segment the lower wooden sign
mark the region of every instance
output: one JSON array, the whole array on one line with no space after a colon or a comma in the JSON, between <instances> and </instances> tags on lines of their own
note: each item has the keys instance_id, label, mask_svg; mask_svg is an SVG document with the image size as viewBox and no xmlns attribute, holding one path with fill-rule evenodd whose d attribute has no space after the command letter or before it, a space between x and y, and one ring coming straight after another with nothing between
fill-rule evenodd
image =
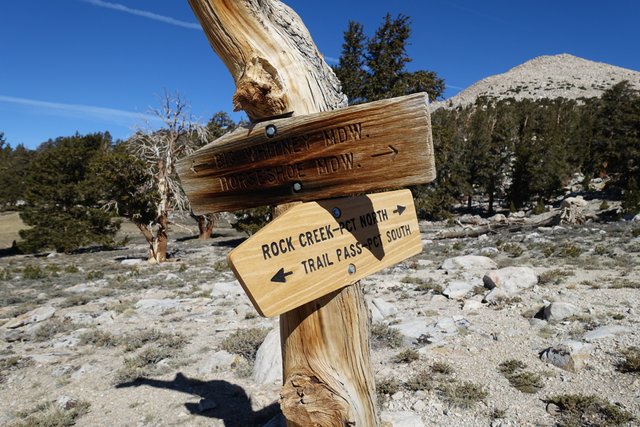
<instances>
[{"instance_id":1,"label":"lower wooden sign","mask_svg":"<svg viewBox=\"0 0 640 427\"><path fill-rule=\"evenodd\" d=\"M231 252L228 256L228 261L236 276L259 313L268 317L280 314L323 296L421 252L422 246L412 194L408 189L370 195L326 200L297 205L276 219Z\"/></svg>"}]
</instances>

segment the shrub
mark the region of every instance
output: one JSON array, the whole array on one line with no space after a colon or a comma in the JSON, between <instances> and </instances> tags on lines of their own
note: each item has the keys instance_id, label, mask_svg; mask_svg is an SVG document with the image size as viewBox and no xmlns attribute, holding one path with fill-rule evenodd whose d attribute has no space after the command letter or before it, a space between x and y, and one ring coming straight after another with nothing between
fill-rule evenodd
<instances>
[{"instance_id":1,"label":"shrub","mask_svg":"<svg viewBox=\"0 0 640 427\"><path fill-rule=\"evenodd\" d=\"M411 391L428 391L434 389L434 379L430 372L426 371L420 371L410 378L405 384L406 388Z\"/></svg>"},{"instance_id":2,"label":"shrub","mask_svg":"<svg viewBox=\"0 0 640 427\"><path fill-rule=\"evenodd\" d=\"M250 361L254 361L257 351L269 332L268 328L250 328L248 329L240 329L236 331L223 340L221 344L222 349L231 353L241 355Z\"/></svg>"},{"instance_id":3,"label":"shrub","mask_svg":"<svg viewBox=\"0 0 640 427\"><path fill-rule=\"evenodd\" d=\"M66 319L65 320L55 317L40 325L33 333L32 337L34 341L39 342L47 341L53 338L58 334L70 332L78 328L78 326L74 324L70 321Z\"/></svg>"},{"instance_id":4,"label":"shrub","mask_svg":"<svg viewBox=\"0 0 640 427\"><path fill-rule=\"evenodd\" d=\"M386 347L393 348L397 348L401 346L403 341L402 334L397 330L386 325L382 323L375 323L371 328L371 332L372 344L374 348L381 348Z\"/></svg>"},{"instance_id":5,"label":"shrub","mask_svg":"<svg viewBox=\"0 0 640 427\"><path fill-rule=\"evenodd\" d=\"M448 384L443 387L441 391L444 400L454 406L464 408L469 408L486 398L488 394L482 386L469 382L464 382L460 384Z\"/></svg>"},{"instance_id":6,"label":"shrub","mask_svg":"<svg viewBox=\"0 0 640 427\"><path fill-rule=\"evenodd\" d=\"M544 386L541 375L523 370L527 367L525 363L514 359L512 359L504 362L499 365L499 369L508 380L511 385L518 390L525 393L535 393L541 389Z\"/></svg>"},{"instance_id":7,"label":"shrub","mask_svg":"<svg viewBox=\"0 0 640 427\"><path fill-rule=\"evenodd\" d=\"M452 366L445 362L435 362L431 367L432 372L443 375L448 375L453 374L454 370Z\"/></svg>"},{"instance_id":8,"label":"shrub","mask_svg":"<svg viewBox=\"0 0 640 427\"><path fill-rule=\"evenodd\" d=\"M160 331L156 329L146 329L137 331L134 333L125 335L122 340L125 344L125 351L130 352L141 348L148 343L155 343L159 346L176 350L181 348L188 342L186 338L180 334L166 333Z\"/></svg>"},{"instance_id":9,"label":"shrub","mask_svg":"<svg viewBox=\"0 0 640 427\"><path fill-rule=\"evenodd\" d=\"M93 329L84 333L79 336L80 344L85 345L89 344L98 347L103 348L114 347L118 345L119 341L114 335L109 332L96 329Z\"/></svg>"},{"instance_id":10,"label":"shrub","mask_svg":"<svg viewBox=\"0 0 640 427\"><path fill-rule=\"evenodd\" d=\"M86 279L89 280L96 280L103 279L104 277L104 272L95 270L93 271L91 271L86 274Z\"/></svg>"},{"instance_id":11,"label":"shrub","mask_svg":"<svg viewBox=\"0 0 640 427\"><path fill-rule=\"evenodd\" d=\"M414 349L407 349L402 351L394 356L391 360L395 363L410 363L414 361L419 360L419 353Z\"/></svg>"},{"instance_id":12,"label":"shrub","mask_svg":"<svg viewBox=\"0 0 640 427\"><path fill-rule=\"evenodd\" d=\"M22 271L22 278L26 280L37 280L42 279L47 277L46 273L38 265L32 266L34 265L26 265Z\"/></svg>"},{"instance_id":13,"label":"shrub","mask_svg":"<svg viewBox=\"0 0 640 427\"><path fill-rule=\"evenodd\" d=\"M611 426L622 425L632 421L636 418L632 414L616 406L601 398L594 395L588 395L577 394L573 395L560 395L549 398L546 402L557 406L559 410L558 417L558 425L565 427L578 427L587 425L595 427L600 426ZM588 423L584 424L587 419Z\"/></svg>"},{"instance_id":14,"label":"shrub","mask_svg":"<svg viewBox=\"0 0 640 427\"><path fill-rule=\"evenodd\" d=\"M549 284L558 285L561 283L563 278L567 277L572 275L572 272L566 271L559 269L551 269L553 270L548 270L540 274L538 278L538 283L541 285L545 285Z\"/></svg>"},{"instance_id":15,"label":"shrub","mask_svg":"<svg viewBox=\"0 0 640 427\"><path fill-rule=\"evenodd\" d=\"M258 231L271 220L271 212L270 207L266 206L257 208L244 210L236 212L235 213L237 221L231 225L237 230L245 233L250 236L254 234Z\"/></svg>"},{"instance_id":16,"label":"shrub","mask_svg":"<svg viewBox=\"0 0 640 427\"><path fill-rule=\"evenodd\" d=\"M636 347L630 347L622 352L625 358L625 359L617 364L616 367L620 372L629 373L633 373L637 374L640 373L640 349Z\"/></svg>"},{"instance_id":17,"label":"shrub","mask_svg":"<svg viewBox=\"0 0 640 427\"><path fill-rule=\"evenodd\" d=\"M379 396L388 395L392 395L400 390L400 382L395 378L386 378L376 383L376 392Z\"/></svg>"},{"instance_id":18,"label":"shrub","mask_svg":"<svg viewBox=\"0 0 640 427\"><path fill-rule=\"evenodd\" d=\"M412 276L406 276L400 280L403 283L410 284L414 284L417 286L413 289L416 291L423 292L427 292L431 291L437 294L441 294L443 290L442 286L436 282L432 277L426 280L418 277Z\"/></svg>"},{"instance_id":19,"label":"shrub","mask_svg":"<svg viewBox=\"0 0 640 427\"><path fill-rule=\"evenodd\" d=\"M502 245L501 250L506 253L511 257L516 258L521 256L524 252L524 250L519 244L515 243L506 243Z\"/></svg>"}]
</instances>

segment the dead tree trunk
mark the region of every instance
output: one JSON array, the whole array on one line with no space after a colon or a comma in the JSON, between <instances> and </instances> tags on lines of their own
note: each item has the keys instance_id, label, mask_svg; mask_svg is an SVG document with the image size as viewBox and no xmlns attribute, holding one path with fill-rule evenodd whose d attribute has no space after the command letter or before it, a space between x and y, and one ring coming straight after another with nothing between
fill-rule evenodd
<instances>
[{"instance_id":1,"label":"dead tree trunk","mask_svg":"<svg viewBox=\"0 0 640 427\"><path fill-rule=\"evenodd\" d=\"M301 19L282 2L275 0L189 0L214 49L223 60L236 82L236 91L233 97L234 109L245 111L253 121L290 113L296 116L334 109L346 106L346 97L340 92L340 83L320 55ZM284 372L284 382L281 398L281 407L290 426L379 426L369 348L369 317L360 285L356 284L284 314L280 319ZM283 213L287 206L279 206L275 211Z\"/></svg>"},{"instance_id":2,"label":"dead tree trunk","mask_svg":"<svg viewBox=\"0 0 640 427\"><path fill-rule=\"evenodd\" d=\"M200 215L196 215L191 212L191 217L197 222L198 226L199 233L198 238L200 240L206 240L210 239L212 234L215 223L216 218L215 214Z\"/></svg>"}]
</instances>

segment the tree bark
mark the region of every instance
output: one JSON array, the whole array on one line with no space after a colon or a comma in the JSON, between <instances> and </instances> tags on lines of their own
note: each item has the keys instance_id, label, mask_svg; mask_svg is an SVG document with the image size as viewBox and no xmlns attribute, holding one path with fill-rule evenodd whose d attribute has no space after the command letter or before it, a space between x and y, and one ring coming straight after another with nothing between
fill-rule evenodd
<instances>
[{"instance_id":1,"label":"tree bark","mask_svg":"<svg viewBox=\"0 0 640 427\"><path fill-rule=\"evenodd\" d=\"M198 240L208 240L211 236L213 229L215 225L215 214L199 215L194 215L192 212L191 216L197 221L199 233Z\"/></svg>"},{"instance_id":2,"label":"tree bark","mask_svg":"<svg viewBox=\"0 0 640 427\"><path fill-rule=\"evenodd\" d=\"M279 0L189 0L212 46L229 69L236 83L236 91L233 97L234 109L245 111L253 121L286 114L301 115L344 107L348 102L341 92L339 80L323 60L299 16ZM280 316L280 326L282 342L284 384L281 395L281 407L289 426L379 426L379 420L375 400L375 389L370 359L369 340L369 316L360 284L355 284ZM276 214L287 210L287 204L274 209Z\"/></svg>"},{"instance_id":3,"label":"tree bark","mask_svg":"<svg viewBox=\"0 0 640 427\"><path fill-rule=\"evenodd\" d=\"M169 226L168 213L169 212L163 211L157 221L158 225L158 229L156 235L153 245L152 252L153 260L158 263L166 261L167 250L168 242L168 230Z\"/></svg>"}]
</instances>

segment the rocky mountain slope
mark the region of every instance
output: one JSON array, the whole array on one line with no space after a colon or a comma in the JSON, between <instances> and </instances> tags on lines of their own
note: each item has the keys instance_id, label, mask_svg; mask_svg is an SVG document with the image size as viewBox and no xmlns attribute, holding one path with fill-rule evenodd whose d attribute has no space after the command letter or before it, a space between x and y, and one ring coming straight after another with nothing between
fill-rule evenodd
<instances>
[{"instance_id":1,"label":"rocky mountain slope","mask_svg":"<svg viewBox=\"0 0 640 427\"><path fill-rule=\"evenodd\" d=\"M489 220L471 216L457 218L459 227L444 223L420 223L424 252L362 281L372 317L373 368L385 427L451 426L455 427L587 425L595 426L636 425L640 416L640 314L638 300L640 293L640 222L599 223L593 220L582 226L539 226L539 219L520 212L507 218L499 214ZM174 261L158 266L145 262L146 244L137 236L127 247L112 251L89 251L72 255L16 256L0 259L0 425L15 427L38 425L276 427L283 425L278 413L281 373L278 320L259 317L226 264L225 257L245 237L230 229L221 227L210 242L188 238L194 234L175 231L171 247ZM441 239L443 232L472 231L489 223L495 233L455 239ZM595 200L588 205L600 212L601 201Z\"/></svg>"},{"instance_id":2,"label":"rocky mountain slope","mask_svg":"<svg viewBox=\"0 0 640 427\"><path fill-rule=\"evenodd\" d=\"M581 58L568 54L540 56L511 69L505 73L488 77L479 81L448 100L434 103L434 108L464 106L473 103L479 96L488 96L498 98L532 99L564 97L570 99L598 97L606 90L622 80L627 80L640 90L640 72Z\"/></svg>"}]
</instances>

